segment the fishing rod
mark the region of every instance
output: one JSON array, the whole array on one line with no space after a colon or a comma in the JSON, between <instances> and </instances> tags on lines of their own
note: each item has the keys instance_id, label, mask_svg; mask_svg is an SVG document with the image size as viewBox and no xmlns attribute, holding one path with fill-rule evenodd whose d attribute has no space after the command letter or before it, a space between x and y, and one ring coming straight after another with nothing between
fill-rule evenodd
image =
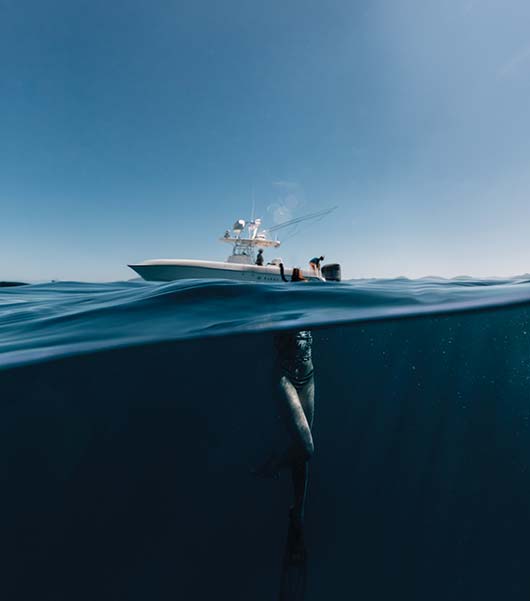
<instances>
[{"instance_id":1,"label":"fishing rod","mask_svg":"<svg viewBox=\"0 0 530 601\"><path fill-rule=\"evenodd\" d=\"M268 228L263 231L270 233L290 226L299 224L299 223L323 217L328 214L329 214L339 207L335 206L330 208L313 213L303 216L292 219L272 227Z\"/></svg>"}]
</instances>

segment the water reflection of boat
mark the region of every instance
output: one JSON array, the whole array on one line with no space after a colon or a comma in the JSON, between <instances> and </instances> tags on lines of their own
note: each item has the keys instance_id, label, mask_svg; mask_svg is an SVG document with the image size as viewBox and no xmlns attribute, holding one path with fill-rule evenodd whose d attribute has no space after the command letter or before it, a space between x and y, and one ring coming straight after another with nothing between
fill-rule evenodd
<instances>
[{"instance_id":1,"label":"water reflection of boat","mask_svg":"<svg viewBox=\"0 0 530 601\"><path fill-rule=\"evenodd\" d=\"M277 258L266 264L256 265L257 254L255 249L278 248L281 244L279 240L270 238L270 234L282 228L296 225L304 221L321 218L334 209L327 210L294 219L266 230L261 230L261 219L254 219L247 221L240 219L236 221L231 230L227 230L220 240L233 246L231 255L224 262L220 261L177 259L163 259L147 260L137 264L128 265L145 280L154 281L170 281L191 278L208 278L258 282L282 282L281 258ZM327 279L340 279L340 269L338 265L322 266L321 272L301 270L304 277L311 281L323 281ZM293 268L284 267L284 275L287 280L291 278Z\"/></svg>"}]
</instances>

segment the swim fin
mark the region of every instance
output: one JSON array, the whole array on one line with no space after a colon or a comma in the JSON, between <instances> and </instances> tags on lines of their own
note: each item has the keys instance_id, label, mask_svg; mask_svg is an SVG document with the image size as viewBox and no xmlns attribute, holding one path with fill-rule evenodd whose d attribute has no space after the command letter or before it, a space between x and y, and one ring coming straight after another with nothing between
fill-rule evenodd
<instances>
[{"instance_id":1,"label":"swim fin","mask_svg":"<svg viewBox=\"0 0 530 601\"><path fill-rule=\"evenodd\" d=\"M285 553L282 570L279 601L303 601L306 592L307 570L307 550L305 546L302 526L295 523L291 516L289 523Z\"/></svg>"}]
</instances>

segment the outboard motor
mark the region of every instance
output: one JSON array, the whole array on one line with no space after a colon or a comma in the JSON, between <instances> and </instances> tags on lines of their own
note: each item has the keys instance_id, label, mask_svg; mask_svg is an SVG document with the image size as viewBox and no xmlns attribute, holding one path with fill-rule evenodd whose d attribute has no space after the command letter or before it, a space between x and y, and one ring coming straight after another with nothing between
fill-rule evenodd
<instances>
[{"instance_id":1,"label":"outboard motor","mask_svg":"<svg viewBox=\"0 0 530 601\"><path fill-rule=\"evenodd\" d=\"M321 267L321 273L326 281L334 281L341 282L341 269L340 264L335 263L333 264L326 264Z\"/></svg>"}]
</instances>

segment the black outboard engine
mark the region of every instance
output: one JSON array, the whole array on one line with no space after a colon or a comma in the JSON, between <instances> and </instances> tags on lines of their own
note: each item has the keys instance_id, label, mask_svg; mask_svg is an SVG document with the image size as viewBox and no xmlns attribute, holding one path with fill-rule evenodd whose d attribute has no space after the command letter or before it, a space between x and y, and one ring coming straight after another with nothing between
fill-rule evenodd
<instances>
[{"instance_id":1,"label":"black outboard engine","mask_svg":"<svg viewBox=\"0 0 530 601\"><path fill-rule=\"evenodd\" d=\"M326 281L334 281L341 282L341 269L340 264L335 263L333 264L326 264L321 267L321 273Z\"/></svg>"}]
</instances>

